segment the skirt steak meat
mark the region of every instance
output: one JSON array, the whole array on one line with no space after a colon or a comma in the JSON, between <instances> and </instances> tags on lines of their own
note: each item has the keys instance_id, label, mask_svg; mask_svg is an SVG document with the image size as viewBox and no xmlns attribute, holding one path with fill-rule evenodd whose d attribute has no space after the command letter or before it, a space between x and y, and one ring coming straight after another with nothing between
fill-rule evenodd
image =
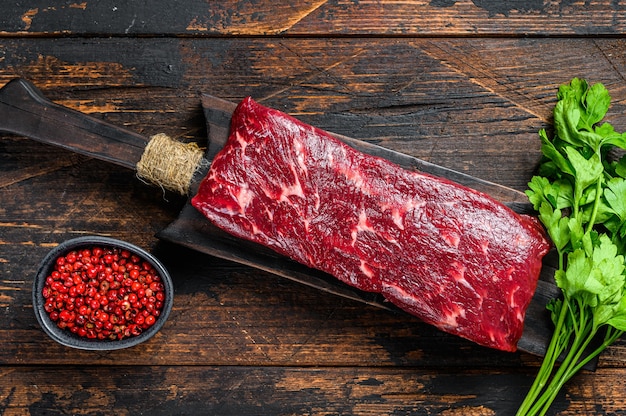
<instances>
[{"instance_id":1,"label":"skirt steak meat","mask_svg":"<svg viewBox=\"0 0 626 416\"><path fill-rule=\"evenodd\" d=\"M464 337L482 345L513 352L522 333L526 309L534 293L544 256L550 247L536 219L518 214L486 195L443 179L404 169L386 160L358 152L321 130L303 123L281 112L263 107L248 97L239 104L232 118L230 136L225 146L215 158L191 203L218 227L238 237L259 243L308 266L327 272L344 282L363 290L380 293L397 306L444 331Z\"/></svg>"}]
</instances>

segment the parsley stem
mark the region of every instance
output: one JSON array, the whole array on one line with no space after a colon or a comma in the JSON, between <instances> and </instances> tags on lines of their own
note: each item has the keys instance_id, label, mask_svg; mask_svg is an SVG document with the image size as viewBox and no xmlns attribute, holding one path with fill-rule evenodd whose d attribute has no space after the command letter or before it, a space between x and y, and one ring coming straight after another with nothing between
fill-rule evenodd
<instances>
[{"instance_id":1,"label":"parsley stem","mask_svg":"<svg viewBox=\"0 0 626 416\"><path fill-rule=\"evenodd\" d=\"M596 183L596 191L595 198L592 210L591 216L587 225L586 232L590 232L595 224L596 217L598 212L598 210L600 203L600 198L602 191L602 177Z\"/></svg>"},{"instance_id":2,"label":"parsley stem","mask_svg":"<svg viewBox=\"0 0 626 416\"><path fill-rule=\"evenodd\" d=\"M596 332L591 325L584 325L584 333L579 336L575 337L574 341L568 353L551 382L538 402L537 409L541 409L540 415L544 415L550 407L560 391L567 381L577 373L581 362L588 362L590 360L581 360L581 356L585 351L592 340L595 338Z\"/></svg>"},{"instance_id":3,"label":"parsley stem","mask_svg":"<svg viewBox=\"0 0 626 416\"><path fill-rule=\"evenodd\" d=\"M580 313L581 319L577 323L574 317L575 326L575 335L567 354L563 359L557 371L552 377L550 382L545 388L542 394L538 397L533 405L528 412L529 415L544 415L547 411L563 386L576 372L570 371L576 367L584 351L595 335L595 331L591 325L587 323L584 318L586 314L584 310L579 310L583 306L576 302L572 303L568 297L564 297L562 309L567 309L570 314L575 317L577 309Z\"/></svg>"},{"instance_id":4,"label":"parsley stem","mask_svg":"<svg viewBox=\"0 0 626 416\"><path fill-rule=\"evenodd\" d=\"M526 397L520 406L517 412L517 416L527 415L530 409L536 401L546 385L552 373L558 358L568 344L569 335L563 337L568 328L564 324L569 311L567 306L564 303L561 307L557 321L556 326L545 354L544 359L536 377Z\"/></svg>"},{"instance_id":5,"label":"parsley stem","mask_svg":"<svg viewBox=\"0 0 626 416\"><path fill-rule=\"evenodd\" d=\"M591 352L583 359L571 370L572 376L581 369L589 362L605 350L609 346L612 344L619 338L623 335L624 331L618 330L611 326L609 326L606 331L605 337L603 342L595 350Z\"/></svg>"}]
</instances>

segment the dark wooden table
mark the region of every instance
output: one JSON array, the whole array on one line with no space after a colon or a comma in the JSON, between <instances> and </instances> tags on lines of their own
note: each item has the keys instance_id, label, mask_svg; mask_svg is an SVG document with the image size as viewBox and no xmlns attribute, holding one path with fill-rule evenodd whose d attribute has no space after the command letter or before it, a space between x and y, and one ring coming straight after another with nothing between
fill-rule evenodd
<instances>
[{"instance_id":1,"label":"dark wooden table","mask_svg":"<svg viewBox=\"0 0 626 416\"><path fill-rule=\"evenodd\" d=\"M327 415L510 415L516 410L541 362L531 354L496 352L440 332L414 318L331 295L264 272L191 251L157 239L154 234L176 219L186 199L141 183L132 171L16 136L1 135L0 146L0 415L108 414ZM199 98L204 92L233 101L249 96L324 129L374 143L523 191L539 158L538 129L549 126L558 86L576 76L605 84L614 98L609 120L621 131L626 130L626 40L626 4L618 1L571 2L499 0L363 1L147 1L4 2L0 16L0 87L18 76L32 81L53 101L148 136L162 131L183 141L202 141L207 135ZM111 236L138 244L161 257L173 276L176 291L173 311L163 330L151 341L134 348L106 353L79 351L60 346L46 336L36 322L31 302L32 278L47 251L68 238L92 234ZM619 341L602 355L596 371L577 376L556 400L552 414L626 415L626 341Z\"/></svg>"}]
</instances>

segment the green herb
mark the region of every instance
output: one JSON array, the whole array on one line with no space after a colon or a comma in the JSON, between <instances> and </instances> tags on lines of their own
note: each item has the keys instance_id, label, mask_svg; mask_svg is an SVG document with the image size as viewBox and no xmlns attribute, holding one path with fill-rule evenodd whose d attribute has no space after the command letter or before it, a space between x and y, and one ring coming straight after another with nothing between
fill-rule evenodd
<instances>
[{"instance_id":1,"label":"green herb","mask_svg":"<svg viewBox=\"0 0 626 416\"><path fill-rule=\"evenodd\" d=\"M610 105L610 95L602 84L589 85L585 80L574 78L571 82L560 87L557 96L558 100L554 110L554 136L551 140L545 130L540 130L543 156L537 176L532 177L527 193L558 252L559 266L553 277L563 296L548 303L555 329L545 356L534 382L516 415L544 415L565 383L626 331L626 290L625 286L626 220L626 156L617 161L609 160L608 154L617 148L626 149L626 135L619 133L608 123L600 124Z\"/></svg>"}]
</instances>

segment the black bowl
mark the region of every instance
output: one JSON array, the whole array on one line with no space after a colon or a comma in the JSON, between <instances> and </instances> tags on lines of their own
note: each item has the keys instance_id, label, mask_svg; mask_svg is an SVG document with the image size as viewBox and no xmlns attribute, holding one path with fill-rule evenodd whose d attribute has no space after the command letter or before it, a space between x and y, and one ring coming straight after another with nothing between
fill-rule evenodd
<instances>
[{"instance_id":1,"label":"black bowl","mask_svg":"<svg viewBox=\"0 0 626 416\"><path fill-rule=\"evenodd\" d=\"M165 323L172 308L174 291L171 277L165 268L154 256L142 249L130 243L116 239L98 236L84 236L65 241L50 251L43 260L35 277L33 285L33 306L36 317L44 332L60 344L77 349L102 351L122 349L137 345L149 339L157 333ZM47 278L54 269L56 259L69 253L74 250L87 249L96 246L107 248L117 248L126 250L151 264L161 278L164 288L165 297L162 310L155 323L140 334L119 340L101 340L82 337L66 329L59 328L49 315L44 308L45 300L42 292Z\"/></svg>"}]
</instances>

